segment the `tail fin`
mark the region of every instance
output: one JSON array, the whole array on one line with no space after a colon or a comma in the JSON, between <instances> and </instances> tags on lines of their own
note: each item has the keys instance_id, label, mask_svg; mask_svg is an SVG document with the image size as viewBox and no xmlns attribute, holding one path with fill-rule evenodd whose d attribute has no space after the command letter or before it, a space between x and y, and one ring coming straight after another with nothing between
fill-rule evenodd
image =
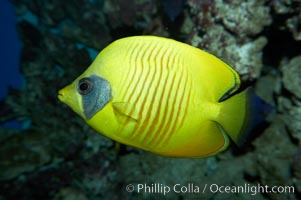
<instances>
[{"instance_id":1,"label":"tail fin","mask_svg":"<svg viewBox=\"0 0 301 200\"><path fill-rule=\"evenodd\" d=\"M275 111L275 108L269 104L265 102L265 101L255 94L254 90L251 87L249 94L250 110L249 119L246 124L246 126L243 133L243 140L240 140L239 145L243 144L246 140L252 138L257 134L259 133L254 134L251 132L256 131L258 131L257 127L258 128L263 128L259 126L262 125L266 120L267 116Z\"/></svg>"},{"instance_id":2,"label":"tail fin","mask_svg":"<svg viewBox=\"0 0 301 200\"><path fill-rule=\"evenodd\" d=\"M248 87L247 89L231 97L220 103L221 107L220 113L218 121L233 141L237 144L240 140L244 134L248 127L251 117L251 107L250 90Z\"/></svg>"},{"instance_id":3,"label":"tail fin","mask_svg":"<svg viewBox=\"0 0 301 200\"><path fill-rule=\"evenodd\" d=\"M266 116L273 110L273 107L268 104L263 100L257 96L252 88L247 88L247 89L239 93L220 103L221 105L221 109L219 118L219 122L225 130L229 135L232 140L237 144L241 143L242 137L247 138L250 134L253 128L255 127L265 120Z\"/></svg>"}]
</instances>

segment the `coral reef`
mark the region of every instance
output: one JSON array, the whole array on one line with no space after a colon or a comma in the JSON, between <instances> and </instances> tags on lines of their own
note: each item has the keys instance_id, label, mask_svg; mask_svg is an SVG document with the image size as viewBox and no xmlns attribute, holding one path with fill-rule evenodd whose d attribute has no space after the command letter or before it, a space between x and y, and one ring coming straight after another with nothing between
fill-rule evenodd
<instances>
[{"instance_id":1,"label":"coral reef","mask_svg":"<svg viewBox=\"0 0 301 200\"><path fill-rule=\"evenodd\" d=\"M199 30L194 32L191 36L191 41L187 41L193 45L209 51L222 58L239 72L244 80L255 79L259 77L263 64L262 63L262 48L266 45L267 41L266 37L258 34L263 31L263 28L271 23L270 8L264 5L264 1L247 1L242 4L241 1L216 1L213 3L210 1L191 1L189 3L193 19Z\"/></svg>"},{"instance_id":2,"label":"coral reef","mask_svg":"<svg viewBox=\"0 0 301 200\"><path fill-rule=\"evenodd\" d=\"M301 199L301 89L301 38L300 23L301 3L296 0L247 1L229 0L187 0L185 6L179 1L181 6L172 20L164 20L169 11L166 5L154 0L93 0L63 1L57 0L47 1L11 0L15 6L19 21L17 25L23 45L20 68L25 80L23 88L18 90L12 88L1 104L0 123L15 120L23 124L21 129L0 129L0 199L136 199L252 199ZM242 77L244 87L253 85L257 94L274 107L266 123L256 129L243 145L238 147L234 144L227 150L213 157L201 159L179 159L162 157L130 147L117 144L113 141L93 131L76 115L57 100L57 91L78 76L92 61L100 50L110 42L123 36L148 34L172 37L217 55L236 69ZM246 186L250 188L259 184L263 186L281 186L283 190L276 192L213 192L208 189L216 185L223 186ZM140 183L150 188L177 185L179 193L174 191L164 194L159 191L137 190ZM285 190L284 186L292 186L291 191ZM128 192L129 186L134 187L134 191ZM206 184L207 190L202 191Z\"/></svg>"}]
</instances>

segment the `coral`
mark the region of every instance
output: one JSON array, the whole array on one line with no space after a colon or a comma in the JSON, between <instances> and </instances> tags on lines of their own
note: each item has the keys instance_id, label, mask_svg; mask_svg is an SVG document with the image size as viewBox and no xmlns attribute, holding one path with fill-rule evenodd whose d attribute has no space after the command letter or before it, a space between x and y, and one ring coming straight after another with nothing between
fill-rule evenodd
<instances>
[{"instance_id":1,"label":"coral","mask_svg":"<svg viewBox=\"0 0 301 200\"><path fill-rule=\"evenodd\" d=\"M105 1L104 9L104 13L108 15L108 21L110 25L113 29L117 28L121 26L131 26L136 23L137 27L137 29L145 28L147 25L151 20L151 16L155 14L156 12L156 5L154 0L132 0L128 1L118 0L113 0L111 1Z\"/></svg>"},{"instance_id":2,"label":"coral","mask_svg":"<svg viewBox=\"0 0 301 200\"><path fill-rule=\"evenodd\" d=\"M290 98L286 100L288 102L287 106L283 109L283 112L285 112L285 118L286 124L290 132L291 136L299 141L301 141L301 102L297 99L299 98L300 100L301 96L301 92L300 88L301 80L301 66L300 64L301 60L301 56L297 56L288 61L283 61L281 64L281 68L283 76L282 78L283 86L283 87L291 93Z\"/></svg>"},{"instance_id":3,"label":"coral","mask_svg":"<svg viewBox=\"0 0 301 200\"><path fill-rule=\"evenodd\" d=\"M241 74L243 79L246 80L255 79L259 77L262 67L262 49L267 43L267 39L263 36L255 37L258 33L262 32L263 28L271 23L271 17L269 13L269 8L264 5L263 2L248 2L232 1L229 3L222 1L214 1L214 4L210 1L198 2L200 1L189 1L193 18L196 24L200 24L196 27L202 31L195 32L190 36L191 38L188 42L195 46L202 48L216 55L224 60L236 69Z\"/></svg>"},{"instance_id":4,"label":"coral","mask_svg":"<svg viewBox=\"0 0 301 200\"><path fill-rule=\"evenodd\" d=\"M243 2L239 0L230 1L218 0L215 2L215 6L216 20L221 20L225 28L235 34L238 38L242 38L248 36L256 35L262 31L264 27L271 24L270 8L264 5L264 1L245 1Z\"/></svg>"},{"instance_id":5,"label":"coral","mask_svg":"<svg viewBox=\"0 0 301 200\"><path fill-rule=\"evenodd\" d=\"M281 78L279 75L273 74L268 74L268 75L260 77L256 83L255 87L256 93L257 95L263 99L269 104L273 106L275 106L276 103L274 98L274 94L279 94L282 86L281 83Z\"/></svg>"},{"instance_id":6,"label":"coral","mask_svg":"<svg viewBox=\"0 0 301 200\"><path fill-rule=\"evenodd\" d=\"M291 109L289 109L285 119L286 120L286 124L289 129L290 133L294 139L296 139L299 141L301 141L301 107L300 105L298 106L292 106Z\"/></svg>"},{"instance_id":7,"label":"coral","mask_svg":"<svg viewBox=\"0 0 301 200\"><path fill-rule=\"evenodd\" d=\"M290 60L289 62L285 63L285 60L282 64L283 81L284 87L296 96L296 97L301 98L301 87L300 89L301 81L301 55Z\"/></svg>"},{"instance_id":8,"label":"coral","mask_svg":"<svg viewBox=\"0 0 301 200\"><path fill-rule=\"evenodd\" d=\"M284 21L284 26L290 31L294 38L296 40L300 41L301 39L301 31L300 27L301 23L301 5L300 1L296 0L286 0L282 1L276 0L278 1L272 1L271 4L274 11L280 17L285 19L281 20Z\"/></svg>"},{"instance_id":9,"label":"coral","mask_svg":"<svg viewBox=\"0 0 301 200\"><path fill-rule=\"evenodd\" d=\"M292 169L294 177L293 181L295 186L298 191L301 191L301 148L300 145L298 151L295 152L297 153L293 156L293 160Z\"/></svg>"},{"instance_id":10,"label":"coral","mask_svg":"<svg viewBox=\"0 0 301 200\"><path fill-rule=\"evenodd\" d=\"M88 200L88 198L82 193L72 188L66 187L68 188L64 188L59 191L54 198L54 200L58 200L62 199L67 200Z\"/></svg>"}]
</instances>

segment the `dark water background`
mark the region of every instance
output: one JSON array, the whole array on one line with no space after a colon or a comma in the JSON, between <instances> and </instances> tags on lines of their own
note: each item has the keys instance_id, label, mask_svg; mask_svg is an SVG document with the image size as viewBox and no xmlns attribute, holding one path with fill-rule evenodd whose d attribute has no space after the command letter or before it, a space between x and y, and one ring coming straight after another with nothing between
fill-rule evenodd
<instances>
[{"instance_id":1,"label":"dark water background","mask_svg":"<svg viewBox=\"0 0 301 200\"><path fill-rule=\"evenodd\" d=\"M1 64L0 83L0 97L1 99L7 94L8 90L8 86L16 88L20 88L22 85L22 78L19 67L20 62L20 52L21 44L18 35L16 27L17 17L16 17L13 5L7 0L0 0L0 30L1 34L0 41L0 60Z\"/></svg>"}]
</instances>

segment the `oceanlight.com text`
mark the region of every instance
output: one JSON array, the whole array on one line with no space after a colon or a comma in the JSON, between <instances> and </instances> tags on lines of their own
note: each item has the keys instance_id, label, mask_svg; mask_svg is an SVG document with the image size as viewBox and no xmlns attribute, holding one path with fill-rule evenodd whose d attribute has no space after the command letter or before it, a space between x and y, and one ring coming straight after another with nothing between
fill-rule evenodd
<instances>
[{"instance_id":1,"label":"oceanlight.com text","mask_svg":"<svg viewBox=\"0 0 301 200\"><path fill-rule=\"evenodd\" d=\"M246 183L242 185L236 186L229 186L214 184L203 184L203 185L191 183L183 184L178 184L170 185L158 183L150 183L152 184L144 183L140 183L136 184L128 184L126 187L126 191L129 192L143 193L152 194L161 194L165 195L172 192L175 193L179 193L183 194L187 193L194 194L215 193L229 194L232 193L247 193L253 195L260 193L262 194L267 193L294 193L295 191L294 186L271 186L258 184L254 185Z\"/></svg>"}]
</instances>

